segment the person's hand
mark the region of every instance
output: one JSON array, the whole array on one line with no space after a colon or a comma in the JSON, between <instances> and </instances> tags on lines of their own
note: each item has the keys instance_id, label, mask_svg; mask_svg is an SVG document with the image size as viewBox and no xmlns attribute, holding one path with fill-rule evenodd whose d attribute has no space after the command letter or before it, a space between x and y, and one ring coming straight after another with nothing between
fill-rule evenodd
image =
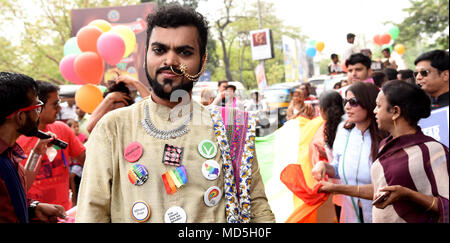
<instances>
[{"instance_id":1,"label":"person's hand","mask_svg":"<svg viewBox=\"0 0 450 243\"><path fill-rule=\"evenodd\" d=\"M304 116L310 119L314 117L315 113L314 107L310 104L304 104L304 108L303 109L300 113Z\"/></svg>"},{"instance_id":2,"label":"person's hand","mask_svg":"<svg viewBox=\"0 0 450 243\"><path fill-rule=\"evenodd\" d=\"M334 184L330 182L323 180L318 183L322 184L322 186L320 187L318 191L319 193L321 192L325 192L329 193L333 192L333 188Z\"/></svg>"},{"instance_id":3,"label":"person's hand","mask_svg":"<svg viewBox=\"0 0 450 243\"><path fill-rule=\"evenodd\" d=\"M36 206L35 213L36 217L40 220L47 223L56 223L58 222L58 218L64 219L66 218L65 209L60 205L50 204L44 203L40 203Z\"/></svg>"},{"instance_id":4,"label":"person's hand","mask_svg":"<svg viewBox=\"0 0 450 243\"><path fill-rule=\"evenodd\" d=\"M397 201L405 198L408 197L410 189L397 185L393 186L389 186L382 188L380 188L378 192L374 194L374 196L373 200L375 200L385 192L387 193L386 196L385 200L381 200L383 201L374 204L374 206L380 209L383 209L389 205Z\"/></svg>"},{"instance_id":5,"label":"person's hand","mask_svg":"<svg viewBox=\"0 0 450 243\"><path fill-rule=\"evenodd\" d=\"M313 167L312 171L312 175L315 180L320 181L325 178L326 172L325 162L321 161L320 161Z\"/></svg>"},{"instance_id":6,"label":"person's hand","mask_svg":"<svg viewBox=\"0 0 450 243\"><path fill-rule=\"evenodd\" d=\"M55 139L57 138L56 134L55 134L51 132L46 132L47 134L51 136L51 138L47 139L38 139L38 140L33 149L33 151L37 154L41 155L46 153L47 150L48 149L46 148L51 146L50 142Z\"/></svg>"},{"instance_id":7,"label":"person's hand","mask_svg":"<svg viewBox=\"0 0 450 243\"><path fill-rule=\"evenodd\" d=\"M104 98L112 101L112 104L122 102L127 106L129 103L131 98L126 95L125 93L119 92L114 92L110 93Z\"/></svg>"}]
</instances>

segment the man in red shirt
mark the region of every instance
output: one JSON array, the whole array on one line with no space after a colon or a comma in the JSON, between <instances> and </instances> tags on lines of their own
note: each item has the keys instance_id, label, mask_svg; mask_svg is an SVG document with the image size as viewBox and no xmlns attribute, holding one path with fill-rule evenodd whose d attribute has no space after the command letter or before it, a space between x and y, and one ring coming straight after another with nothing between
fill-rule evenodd
<instances>
[{"instance_id":1,"label":"man in red shirt","mask_svg":"<svg viewBox=\"0 0 450 243\"><path fill-rule=\"evenodd\" d=\"M63 206L57 205L52 205L31 200L25 196L26 180L23 166L18 163L26 157L21 147L16 143L16 139L22 134L28 136L33 136L37 130L39 115L43 105L41 101L37 99L37 87L35 81L31 78L25 75L14 73L4 72L0 72L0 114L0 223L27 223L35 216L45 222L56 222L58 217L65 218ZM34 147L35 150L41 150L46 148L48 143L51 139L39 140ZM31 162L37 158L32 156Z\"/></svg>"},{"instance_id":2,"label":"man in red shirt","mask_svg":"<svg viewBox=\"0 0 450 243\"><path fill-rule=\"evenodd\" d=\"M58 139L65 141L69 145L64 150L59 148L49 147L46 152L42 153L42 160L38 168L35 173L27 171L27 179L30 181L27 195L42 202L58 204L63 206L67 210L73 206L70 198L69 173L69 169L71 158L76 160L83 166L85 158L85 147L78 139L70 127L64 123L56 120L56 117L60 109L59 87L48 82L37 81L39 93L39 98L44 104L42 111L39 118L39 130L55 134ZM20 136L17 142L24 150L26 154L29 154L39 138ZM24 165L26 161L20 162Z\"/></svg>"}]
</instances>

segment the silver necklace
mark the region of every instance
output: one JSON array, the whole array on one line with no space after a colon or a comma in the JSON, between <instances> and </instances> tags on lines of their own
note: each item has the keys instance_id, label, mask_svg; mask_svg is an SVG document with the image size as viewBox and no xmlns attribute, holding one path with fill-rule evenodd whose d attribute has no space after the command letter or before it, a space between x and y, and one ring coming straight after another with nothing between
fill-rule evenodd
<instances>
[{"instance_id":1,"label":"silver necklace","mask_svg":"<svg viewBox=\"0 0 450 243\"><path fill-rule=\"evenodd\" d=\"M141 124L148 134L158 139L168 140L170 139L174 139L182 136L186 134L189 130L188 126L187 126L192 119L193 115L191 111L189 118L184 121L182 125L174 129L168 130L167 131L158 129L152 122L151 123L150 116L149 107L148 102L145 106L145 117L142 121L141 119Z\"/></svg>"}]
</instances>

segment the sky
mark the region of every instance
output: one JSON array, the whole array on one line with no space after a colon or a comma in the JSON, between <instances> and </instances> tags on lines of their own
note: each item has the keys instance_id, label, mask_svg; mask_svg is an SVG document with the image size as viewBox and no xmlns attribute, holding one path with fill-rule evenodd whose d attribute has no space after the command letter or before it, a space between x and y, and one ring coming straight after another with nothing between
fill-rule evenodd
<instances>
[{"instance_id":1,"label":"sky","mask_svg":"<svg viewBox=\"0 0 450 243\"><path fill-rule=\"evenodd\" d=\"M322 41L326 44L322 53L317 54L315 60L329 57L333 53L341 54L346 43L346 35L351 32L357 35L356 44L360 42L364 43L364 38L366 39L364 47L373 49L375 46L372 41L374 35L386 33L393 25L382 24L387 21L400 22L407 17L407 13L402 10L411 6L409 0L264 0L274 3L277 16L285 21L285 25L297 26L301 28L302 34L307 35L311 40ZM221 15L217 13L223 9L223 0L208 0L204 1L200 1L198 11L205 15L209 19L214 19ZM11 33L6 37L14 42L20 38L16 30L21 29L19 25L15 25L10 31L1 31L4 33ZM34 8L37 6L27 5L30 15L35 15L40 13ZM245 0L247 4L258 0Z\"/></svg>"},{"instance_id":2,"label":"sky","mask_svg":"<svg viewBox=\"0 0 450 243\"><path fill-rule=\"evenodd\" d=\"M333 53L341 53L346 43L346 35L351 32L357 35L360 39L357 38L355 42L363 42L363 37L366 37L367 48L373 48L372 43L373 36L386 33L393 26L383 24L384 22L391 21L399 23L409 15L402 10L411 6L409 0L265 0L274 3L277 10L277 15L284 20L286 25L297 26L301 28L303 34L307 35L311 40L322 41L325 43L325 47L321 54L322 58L328 58ZM205 2L200 2L199 11L207 16L214 12L219 6L223 6L223 0L209 0ZM316 55L320 58L320 54Z\"/></svg>"}]
</instances>

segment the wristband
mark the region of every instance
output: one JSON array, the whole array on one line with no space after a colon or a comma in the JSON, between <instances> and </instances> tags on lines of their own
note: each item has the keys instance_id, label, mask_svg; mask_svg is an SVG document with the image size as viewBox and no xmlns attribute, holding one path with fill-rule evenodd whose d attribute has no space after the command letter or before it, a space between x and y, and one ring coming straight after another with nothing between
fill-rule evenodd
<instances>
[{"instance_id":1,"label":"wristband","mask_svg":"<svg viewBox=\"0 0 450 243\"><path fill-rule=\"evenodd\" d=\"M37 201L33 201L29 206L28 209L29 219L31 219L35 217L36 215L36 209L37 205L41 202Z\"/></svg>"}]
</instances>

